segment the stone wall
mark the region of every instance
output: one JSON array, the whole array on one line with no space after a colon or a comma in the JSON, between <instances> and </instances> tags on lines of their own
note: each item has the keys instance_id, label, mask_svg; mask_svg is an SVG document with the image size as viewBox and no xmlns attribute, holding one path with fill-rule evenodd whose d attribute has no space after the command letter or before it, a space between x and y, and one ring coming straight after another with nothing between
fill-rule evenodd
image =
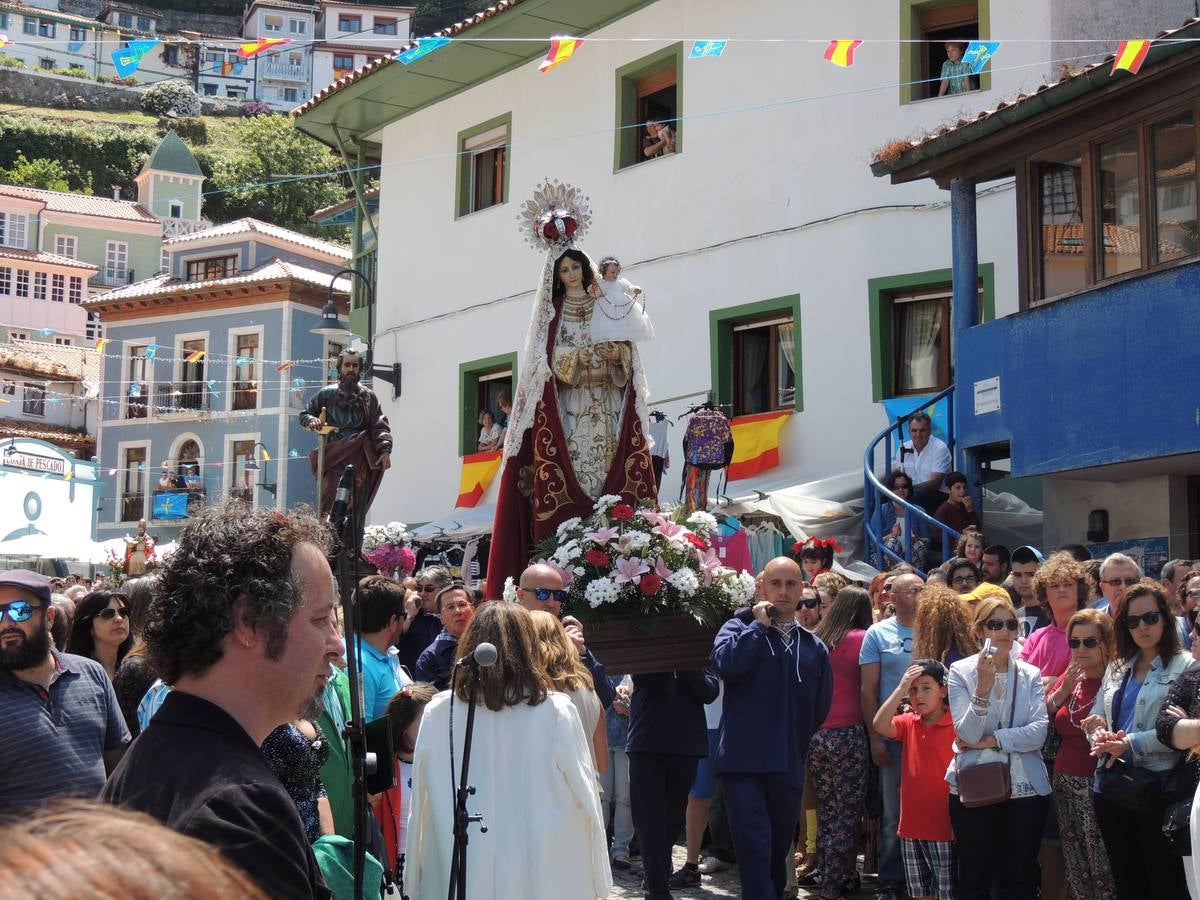
<instances>
[{"instance_id":1,"label":"stone wall","mask_svg":"<svg viewBox=\"0 0 1200 900\"><path fill-rule=\"evenodd\" d=\"M0 100L34 106L59 106L116 110L139 109L142 93L145 88L141 86L132 87L103 84L92 80L53 75L34 70L0 68ZM56 98L65 93L68 103L56 102ZM87 101L86 107L76 101L79 96Z\"/></svg>"},{"instance_id":2,"label":"stone wall","mask_svg":"<svg viewBox=\"0 0 1200 900\"><path fill-rule=\"evenodd\" d=\"M159 19L158 30L165 33L183 30L198 31L206 34L240 36L242 24L240 16L218 15L182 10L158 10ZM99 15L104 4L101 0L59 0L59 7L62 12L94 18Z\"/></svg>"}]
</instances>

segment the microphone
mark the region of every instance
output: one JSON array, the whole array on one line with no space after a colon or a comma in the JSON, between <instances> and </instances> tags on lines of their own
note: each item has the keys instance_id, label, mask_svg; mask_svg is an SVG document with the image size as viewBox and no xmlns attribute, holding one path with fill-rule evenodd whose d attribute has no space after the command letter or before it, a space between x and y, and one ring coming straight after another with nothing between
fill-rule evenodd
<instances>
[{"instance_id":1,"label":"microphone","mask_svg":"<svg viewBox=\"0 0 1200 900\"><path fill-rule=\"evenodd\" d=\"M334 531L340 534L343 529L347 517L350 493L354 483L353 465L347 465L338 484L331 510L330 518Z\"/></svg>"},{"instance_id":2,"label":"microphone","mask_svg":"<svg viewBox=\"0 0 1200 900\"><path fill-rule=\"evenodd\" d=\"M476 646L471 656L464 656L455 663L456 667L485 668L494 665L498 658L498 651L492 643L483 642Z\"/></svg>"}]
</instances>

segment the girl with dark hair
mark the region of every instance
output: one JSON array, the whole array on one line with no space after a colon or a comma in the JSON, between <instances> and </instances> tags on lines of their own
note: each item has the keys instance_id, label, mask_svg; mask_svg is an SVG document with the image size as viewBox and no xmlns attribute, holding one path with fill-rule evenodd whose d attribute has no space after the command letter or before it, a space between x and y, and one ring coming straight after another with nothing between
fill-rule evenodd
<instances>
[{"instance_id":1,"label":"girl with dark hair","mask_svg":"<svg viewBox=\"0 0 1200 900\"><path fill-rule=\"evenodd\" d=\"M145 641L141 638L151 597L151 577L139 577L125 581L120 590L128 599L130 628L135 642L116 671L113 683L124 719L132 737L136 737L141 733L137 713L138 705L156 679L148 664Z\"/></svg>"},{"instance_id":2,"label":"girl with dark hair","mask_svg":"<svg viewBox=\"0 0 1200 900\"><path fill-rule=\"evenodd\" d=\"M1172 683L1189 667L1191 656L1183 652L1165 592L1158 585L1138 583L1127 589L1119 598L1114 624L1117 662L1107 669L1089 717L1082 723L1093 745L1092 755L1100 758L1104 768L1124 765L1154 774L1165 785L1179 754L1157 737L1156 722ZM1158 900L1184 900L1188 894L1181 858L1173 850L1161 828L1168 799L1160 790L1145 807L1133 810L1115 801L1102 787L1095 797L1096 815L1110 862L1118 899L1152 897Z\"/></svg>"},{"instance_id":3,"label":"girl with dark hair","mask_svg":"<svg viewBox=\"0 0 1200 900\"><path fill-rule=\"evenodd\" d=\"M126 596L122 593L106 590L97 590L87 595L78 604L68 643L68 652L95 660L104 667L110 679L114 677L118 668L133 645L133 636L129 622L129 608Z\"/></svg>"},{"instance_id":4,"label":"girl with dark hair","mask_svg":"<svg viewBox=\"0 0 1200 900\"><path fill-rule=\"evenodd\" d=\"M815 633L828 647L833 676L833 698L829 713L810 743L807 761L819 805L817 845L820 854L821 898L837 898L856 890L855 865L858 832L865 804L868 770L868 745L862 714L859 655L867 630L872 624L871 600L866 590L855 586L847 586L838 591L828 613L817 626Z\"/></svg>"},{"instance_id":5,"label":"girl with dark hair","mask_svg":"<svg viewBox=\"0 0 1200 900\"><path fill-rule=\"evenodd\" d=\"M422 681L405 686L388 703L386 713L390 726L394 757L395 779L393 787L384 792L375 804L374 811L382 833L387 851L387 858L384 862L385 868L400 887L401 898L407 898L403 878L407 844L407 829L413 782L412 774L414 755L423 713L426 706L437 694L436 687Z\"/></svg>"}]
</instances>

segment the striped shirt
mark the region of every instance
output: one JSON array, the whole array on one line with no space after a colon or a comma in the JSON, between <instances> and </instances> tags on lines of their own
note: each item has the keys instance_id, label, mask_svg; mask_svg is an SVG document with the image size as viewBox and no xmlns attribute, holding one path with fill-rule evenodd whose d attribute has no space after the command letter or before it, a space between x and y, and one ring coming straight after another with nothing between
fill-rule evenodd
<instances>
[{"instance_id":1,"label":"striped shirt","mask_svg":"<svg viewBox=\"0 0 1200 900\"><path fill-rule=\"evenodd\" d=\"M130 739L115 692L102 666L95 660L51 650L56 665L48 691L17 678L10 671L0 671L0 760L0 805L7 811L60 796L97 797L107 778L102 753L126 745Z\"/></svg>"},{"instance_id":2,"label":"striped shirt","mask_svg":"<svg viewBox=\"0 0 1200 900\"><path fill-rule=\"evenodd\" d=\"M972 67L963 61L953 62L948 59L943 62L941 70L941 80L949 82L947 94L954 94L971 91L971 86L969 78L972 72Z\"/></svg>"}]
</instances>

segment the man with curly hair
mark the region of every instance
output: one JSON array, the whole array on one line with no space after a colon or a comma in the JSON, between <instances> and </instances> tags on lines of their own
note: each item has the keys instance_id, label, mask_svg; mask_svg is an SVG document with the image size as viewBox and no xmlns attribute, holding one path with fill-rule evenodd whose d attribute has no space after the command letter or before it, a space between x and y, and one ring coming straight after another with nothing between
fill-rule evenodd
<instances>
[{"instance_id":1,"label":"man with curly hair","mask_svg":"<svg viewBox=\"0 0 1200 900\"><path fill-rule=\"evenodd\" d=\"M106 784L103 799L148 814L174 829L214 845L249 874L273 898L329 897L296 807L258 749L273 729L296 718L302 705L321 694L344 648L334 616L335 590L327 559L329 531L312 516L250 506L233 500L190 521L153 589L144 633L151 665L174 688Z\"/></svg>"}]
</instances>

